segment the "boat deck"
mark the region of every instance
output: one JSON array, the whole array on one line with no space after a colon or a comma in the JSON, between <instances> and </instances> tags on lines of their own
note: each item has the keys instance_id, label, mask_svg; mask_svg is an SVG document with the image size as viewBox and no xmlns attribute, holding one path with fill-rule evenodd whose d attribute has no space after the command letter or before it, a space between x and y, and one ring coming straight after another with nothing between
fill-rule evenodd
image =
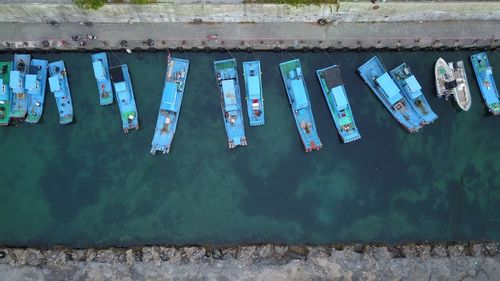
<instances>
[{"instance_id":1,"label":"boat deck","mask_svg":"<svg viewBox=\"0 0 500 281\"><path fill-rule=\"evenodd\" d=\"M49 82L50 88L55 97L57 106L59 111L59 124L70 124L73 120L73 107L71 95L67 75L67 71L65 67L63 60L49 63L49 75L50 73Z\"/></svg>"},{"instance_id":2,"label":"boat deck","mask_svg":"<svg viewBox=\"0 0 500 281\"><path fill-rule=\"evenodd\" d=\"M378 57L374 56L358 68L358 70L365 82L371 89L387 109L400 124L409 132L417 132L421 127L421 118L407 105L407 101L403 97L398 87L386 71L382 63Z\"/></svg>"},{"instance_id":3,"label":"boat deck","mask_svg":"<svg viewBox=\"0 0 500 281\"><path fill-rule=\"evenodd\" d=\"M494 115L500 115L500 103L498 91L494 80L492 68L491 68L486 52L475 54L470 57L483 98L490 112Z\"/></svg>"},{"instance_id":4,"label":"boat deck","mask_svg":"<svg viewBox=\"0 0 500 281\"><path fill-rule=\"evenodd\" d=\"M331 114L333 120L338 132L345 144L361 138L359 131L356 127L349 101L346 94L339 67L335 65L322 69L316 71L318 79Z\"/></svg>"},{"instance_id":5,"label":"boat deck","mask_svg":"<svg viewBox=\"0 0 500 281\"><path fill-rule=\"evenodd\" d=\"M189 65L189 61L180 59L173 58L168 60L167 70L165 80L159 111L152 143L151 153L154 154L158 151L165 153L169 153L176 129L179 118L185 85L187 77Z\"/></svg>"},{"instance_id":6,"label":"boat deck","mask_svg":"<svg viewBox=\"0 0 500 281\"><path fill-rule=\"evenodd\" d=\"M240 146L246 146L247 142L244 129L244 124L241 103L241 96L238 78L237 68L235 59L228 59L230 60L215 61L214 66L219 93L221 108L224 120L225 127L228 139L228 145L230 149Z\"/></svg>"},{"instance_id":7,"label":"boat deck","mask_svg":"<svg viewBox=\"0 0 500 281\"><path fill-rule=\"evenodd\" d=\"M265 124L264 105L264 100L262 90L261 72L260 61L243 62L244 79L245 77L246 94L247 108L250 126L260 126Z\"/></svg>"},{"instance_id":8,"label":"boat deck","mask_svg":"<svg viewBox=\"0 0 500 281\"><path fill-rule=\"evenodd\" d=\"M297 129L306 152L308 152L321 149L322 145L318 135L306 86L302 74L302 70L299 59L295 59L287 62L280 63L280 70L286 91L291 107Z\"/></svg>"},{"instance_id":9,"label":"boat deck","mask_svg":"<svg viewBox=\"0 0 500 281\"><path fill-rule=\"evenodd\" d=\"M94 75L97 85L99 97L99 101L100 105L109 105L113 103L113 93L109 70L109 64L106 52L102 52L100 53L92 54L91 56Z\"/></svg>"},{"instance_id":10,"label":"boat deck","mask_svg":"<svg viewBox=\"0 0 500 281\"><path fill-rule=\"evenodd\" d=\"M10 62L0 62L0 126L6 126L9 124L10 116L11 109L12 99L11 93L9 85L10 74L12 63Z\"/></svg>"},{"instance_id":11,"label":"boat deck","mask_svg":"<svg viewBox=\"0 0 500 281\"><path fill-rule=\"evenodd\" d=\"M44 60L34 59L31 62L30 71L26 78L26 88L28 96L27 116L25 121L29 123L38 123L43 113L45 95L46 85L48 70L48 61Z\"/></svg>"},{"instance_id":12,"label":"boat deck","mask_svg":"<svg viewBox=\"0 0 500 281\"><path fill-rule=\"evenodd\" d=\"M435 121L438 117L435 113L431 108L422 91L419 83L409 67L405 62L399 66L393 69L390 73L392 78L396 82L403 93L409 104L412 108L422 119L425 124L429 124Z\"/></svg>"},{"instance_id":13,"label":"boat deck","mask_svg":"<svg viewBox=\"0 0 500 281\"><path fill-rule=\"evenodd\" d=\"M112 67L109 69L115 92L122 122L122 127L124 132L128 133L129 130L134 129L139 130L139 119L132 85L127 65L120 65L118 66Z\"/></svg>"},{"instance_id":14,"label":"boat deck","mask_svg":"<svg viewBox=\"0 0 500 281\"><path fill-rule=\"evenodd\" d=\"M11 118L18 119L25 119L27 112L27 97L25 89L25 77L29 69L31 58L31 56L27 54L14 54L14 62L12 66L12 70L10 73L10 84L11 88L12 98Z\"/></svg>"}]
</instances>

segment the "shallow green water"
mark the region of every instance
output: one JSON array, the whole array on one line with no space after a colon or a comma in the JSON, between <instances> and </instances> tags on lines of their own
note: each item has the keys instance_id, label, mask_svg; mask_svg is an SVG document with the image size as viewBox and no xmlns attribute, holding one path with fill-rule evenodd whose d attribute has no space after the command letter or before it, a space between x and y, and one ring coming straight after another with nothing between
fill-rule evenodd
<instances>
[{"instance_id":1,"label":"shallow green water","mask_svg":"<svg viewBox=\"0 0 500 281\"><path fill-rule=\"evenodd\" d=\"M333 63L324 53L292 53L301 60L323 149L309 154L303 152L278 70L279 61L291 59L292 54L268 53L233 53L241 67L242 59L261 59L266 113L266 126L251 129L245 119L249 147L229 151L218 100L212 63L213 59L229 58L228 53L195 53L173 54L181 58L189 57L191 64L181 115L171 154L151 156L149 152L158 110L166 65L165 54L159 53L109 55L112 65L123 60L130 68L142 129L123 135L117 105L102 107L98 105L98 98L89 55L80 53L34 54L35 58L64 59L69 73L76 123L60 127L53 95L47 90L45 112L40 125L21 124L17 127L0 128L0 199L0 245L40 245L63 244L72 246L109 245L272 242L287 243L307 243L490 239L500 239L500 117L487 116L468 58L469 52L460 52L466 63L473 104L469 112L460 112L453 104L435 97L433 67L437 57L434 52L402 52L402 56L416 74L427 98L440 119L417 134L410 135L401 128L354 71L373 54L366 52L348 52L330 53L332 60L341 63L343 77L362 139L350 144L340 143L314 71ZM393 69L403 61L399 53L380 53L387 68ZM495 70L496 80L500 84L500 53L488 53ZM456 52L442 52L444 59L459 59ZM0 61L11 59L13 54L0 54Z\"/></svg>"}]
</instances>

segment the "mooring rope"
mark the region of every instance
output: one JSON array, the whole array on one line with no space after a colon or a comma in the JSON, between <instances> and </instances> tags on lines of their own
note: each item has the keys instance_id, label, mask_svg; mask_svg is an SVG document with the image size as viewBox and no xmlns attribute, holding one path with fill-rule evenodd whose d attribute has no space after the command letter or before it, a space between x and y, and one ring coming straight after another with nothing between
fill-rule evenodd
<instances>
[{"instance_id":1,"label":"mooring rope","mask_svg":"<svg viewBox=\"0 0 500 281\"><path fill-rule=\"evenodd\" d=\"M323 51L328 58L332 64L335 64L339 66L340 68L340 63L335 62L332 58L324 48L322 48Z\"/></svg>"},{"instance_id":2,"label":"mooring rope","mask_svg":"<svg viewBox=\"0 0 500 281\"><path fill-rule=\"evenodd\" d=\"M398 52L400 57L403 62L405 61L400 50L399 46L398 45L397 50Z\"/></svg>"},{"instance_id":3,"label":"mooring rope","mask_svg":"<svg viewBox=\"0 0 500 281\"><path fill-rule=\"evenodd\" d=\"M236 59L235 58L231 53L227 47L224 47L228 53L231 57L232 59Z\"/></svg>"},{"instance_id":4,"label":"mooring rope","mask_svg":"<svg viewBox=\"0 0 500 281\"><path fill-rule=\"evenodd\" d=\"M125 62L113 52L111 48L109 48L109 51L122 63L120 64L125 64Z\"/></svg>"},{"instance_id":5,"label":"mooring rope","mask_svg":"<svg viewBox=\"0 0 500 281\"><path fill-rule=\"evenodd\" d=\"M432 44L431 46L435 52L438 57L438 58L442 58L441 57L438 52Z\"/></svg>"}]
</instances>

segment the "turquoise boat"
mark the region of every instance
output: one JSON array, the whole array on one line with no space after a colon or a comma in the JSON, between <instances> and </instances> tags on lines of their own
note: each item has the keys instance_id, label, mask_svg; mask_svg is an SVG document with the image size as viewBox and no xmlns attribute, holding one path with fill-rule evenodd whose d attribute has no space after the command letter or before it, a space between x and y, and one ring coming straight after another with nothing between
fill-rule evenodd
<instances>
[{"instance_id":1,"label":"turquoise boat","mask_svg":"<svg viewBox=\"0 0 500 281\"><path fill-rule=\"evenodd\" d=\"M169 54L168 58L167 69L163 91L152 144L151 153L154 155L156 151L160 151L164 154L169 153L179 118L184 91L188 73L189 61L187 60L171 58Z\"/></svg>"},{"instance_id":2,"label":"turquoise boat","mask_svg":"<svg viewBox=\"0 0 500 281\"><path fill-rule=\"evenodd\" d=\"M423 120L425 124L429 124L435 121L438 117L431 108L421 90L422 88L410 68L405 62L399 66L393 69L390 73L391 76L398 86L403 93L403 94L409 102L409 104L413 109Z\"/></svg>"},{"instance_id":3,"label":"turquoise boat","mask_svg":"<svg viewBox=\"0 0 500 281\"><path fill-rule=\"evenodd\" d=\"M307 90L303 76L300 61L297 59L285 62L284 62L279 65L283 81L298 131L302 142L306 152L308 152L321 149L322 145L318 135Z\"/></svg>"},{"instance_id":4,"label":"turquoise boat","mask_svg":"<svg viewBox=\"0 0 500 281\"><path fill-rule=\"evenodd\" d=\"M27 114L25 121L29 123L38 123L43 113L44 102L45 96L46 84L48 72L48 61L44 60L34 59L31 62L29 72L26 76L26 83L25 87L28 95Z\"/></svg>"},{"instance_id":5,"label":"turquoise boat","mask_svg":"<svg viewBox=\"0 0 500 281\"><path fill-rule=\"evenodd\" d=\"M236 148L238 146L247 146L247 141L244 129L244 124L242 110L240 89L236 62L235 58L226 60L214 61L214 66L216 79L219 92L222 113L223 115L225 127L228 139L228 145L230 149Z\"/></svg>"},{"instance_id":6,"label":"turquoise boat","mask_svg":"<svg viewBox=\"0 0 500 281\"><path fill-rule=\"evenodd\" d=\"M0 126L9 126L10 115L12 102L12 97L9 85L10 74L12 63L10 62L0 62Z\"/></svg>"},{"instance_id":7,"label":"turquoise boat","mask_svg":"<svg viewBox=\"0 0 500 281\"><path fill-rule=\"evenodd\" d=\"M360 133L356 126L350 105L340 73L340 68L336 65L335 65L315 71L319 81L325 98L338 132L344 143L348 143L360 139L361 137Z\"/></svg>"},{"instance_id":8,"label":"turquoise boat","mask_svg":"<svg viewBox=\"0 0 500 281\"><path fill-rule=\"evenodd\" d=\"M261 78L262 74L260 65L260 61L250 61L243 63L243 68L246 91L247 108L250 126L260 126L265 124L264 107L264 101L262 89L262 85Z\"/></svg>"},{"instance_id":9,"label":"turquoise boat","mask_svg":"<svg viewBox=\"0 0 500 281\"><path fill-rule=\"evenodd\" d=\"M30 64L31 56L26 54L15 54L11 72L10 73L10 84L12 95L12 104L10 118L18 121L25 119L27 112L27 97L25 87L25 78L29 68Z\"/></svg>"},{"instance_id":10,"label":"turquoise boat","mask_svg":"<svg viewBox=\"0 0 500 281\"><path fill-rule=\"evenodd\" d=\"M129 130L134 129L139 130L139 125L138 112L136 106L135 99L130 76L127 65L123 64L123 65L112 67L110 69L111 77L113 85L116 95L117 102L119 107L122 123L123 131L127 134Z\"/></svg>"},{"instance_id":11,"label":"turquoise boat","mask_svg":"<svg viewBox=\"0 0 500 281\"><path fill-rule=\"evenodd\" d=\"M109 70L109 65L107 55L104 51L100 53L93 54L91 55L94 74L96 81L98 90L99 98L100 105L108 105L112 104L113 100L113 92L112 88L110 75Z\"/></svg>"},{"instance_id":12,"label":"turquoise boat","mask_svg":"<svg viewBox=\"0 0 500 281\"><path fill-rule=\"evenodd\" d=\"M486 52L475 54L470 57L473 67L484 101L490 112L494 115L500 115L500 103L498 91L494 80L492 68L490 65Z\"/></svg>"},{"instance_id":13,"label":"turquoise boat","mask_svg":"<svg viewBox=\"0 0 500 281\"><path fill-rule=\"evenodd\" d=\"M73 107L69 84L68 82L67 71L65 67L64 61L60 60L49 64L49 86L51 91L54 95L58 109L59 113L59 124L68 124L73 122Z\"/></svg>"},{"instance_id":14,"label":"turquoise boat","mask_svg":"<svg viewBox=\"0 0 500 281\"><path fill-rule=\"evenodd\" d=\"M400 89L387 72L378 57L375 56L358 68L359 73L365 82L371 89L387 109L400 124L409 132L417 132L422 127L423 121L418 114L407 104L409 103L403 96Z\"/></svg>"}]
</instances>

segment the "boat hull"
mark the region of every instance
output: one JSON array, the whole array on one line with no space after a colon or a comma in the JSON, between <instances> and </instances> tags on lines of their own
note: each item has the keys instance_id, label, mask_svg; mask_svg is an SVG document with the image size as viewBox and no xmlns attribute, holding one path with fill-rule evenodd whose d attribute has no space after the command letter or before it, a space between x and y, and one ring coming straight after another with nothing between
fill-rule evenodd
<instances>
[{"instance_id":1,"label":"boat hull","mask_svg":"<svg viewBox=\"0 0 500 281\"><path fill-rule=\"evenodd\" d=\"M321 149L322 145L318 135L307 89L302 73L302 70L299 59L284 62L279 65L280 70L285 88L288 99L291 106L292 112L299 135L306 152L308 152Z\"/></svg>"},{"instance_id":2,"label":"boat hull","mask_svg":"<svg viewBox=\"0 0 500 281\"><path fill-rule=\"evenodd\" d=\"M500 115L500 103L498 91L494 79L492 69L490 64L486 52L475 54L470 57L476 77L476 79L480 88L483 99L490 113L494 115Z\"/></svg>"},{"instance_id":3,"label":"boat hull","mask_svg":"<svg viewBox=\"0 0 500 281\"><path fill-rule=\"evenodd\" d=\"M69 85L67 71L63 60L49 63L49 73L51 81L49 80L52 94L54 94L59 113L59 123L64 125L72 123L74 114L73 111L73 107L70 89Z\"/></svg>"},{"instance_id":4,"label":"boat hull","mask_svg":"<svg viewBox=\"0 0 500 281\"><path fill-rule=\"evenodd\" d=\"M31 59L31 56L26 54L15 54L14 58L14 62L12 66L11 76L10 81L12 96L12 104L11 109L10 118L17 121L24 120L26 116L27 112L27 100L28 100L25 88L24 89L25 81L25 77L29 67ZM17 70L20 75L16 75L16 80L12 77Z\"/></svg>"},{"instance_id":5,"label":"boat hull","mask_svg":"<svg viewBox=\"0 0 500 281\"><path fill-rule=\"evenodd\" d=\"M316 71L317 76L334 123L341 138L344 143L352 142L361 138L360 133L355 123L351 108L340 73L340 70L337 64L329 67L322 69ZM335 99L338 95L340 99L345 99L345 102L340 102Z\"/></svg>"},{"instance_id":6,"label":"boat hull","mask_svg":"<svg viewBox=\"0 0 500 281\"><path fill-rule=\"evenodd\" d=\"M31 64L35 69L31 75L36 75L36 83L35 87L27 88L28 100L28 109L27 116L25 121L29 123L38 123L41 118L43 113L45 96L47 76L48 74L48 61L44 60L32 59Z\"/></svg>"},{"instance_id":7,"label":"boat hull","mask_svg":"<svg viewBox=\"0 0 500 281\"><path fill-rule=\"evenodd\" d=\"M260 65L260 61L251 61L243 63L243 67L245 83L246 93L247 110L249 119L250 126L260 126L265 124L264 103L262 88L262 80L261 82L262 74Z\"/></svg>"},{"instance_id":8,"label":"boat hull","mask_svg":"<svg viewBox=\"0 0 500 281\"><path fill-rule=\"evenodd\" d=\"M97 84L99 100L100 105L109 105L113 103L113 92L112 85L110 77L109 68L108 58L105 52L93 54L92 53L91 57L93 65L94 75Z\"/></svg>"},{"instance_id":9,"label":"boat hull","mask_svg":"<svg viewBox=\"0 0 500 281\"><path fill-rule=\"evenodd\" d=\"M187 60L173 58L169 58L167 66L167 71L158 115L152 143L151 153L155 154L157 150L165 154L170 152L174 136L180 115L181 106L189 68L189 61Z\"/></svg>"},{"instance_id":10,"label":"boat hull","mask_svg":"<svg viewBox=\"0 0 500 281\"><path fill-rule=\"evenodd\" d=\"M453 73L445 60L440 57L436 62L434 70L435 70L435 74L436 90L437 96L441 98L444 97L447 101L450 96L454 96L456 91L455 87L449 86L447 89L447 82L454 81Z\"/></svg>"},{"instance_id":11,"label":"boat hull","mask_svg":"<svg viewBox=\"0 0 500 281\"><path fill-rule=\"evenodd\" d=\"M405 129L410 133L417 132L421 127L421 118L408 106L408 102L404 99L399 89L389 76L379 58L375 56L373 57L358 68L359 73L365 82L386 108L401 125ZM377 80L382 78L388 79L390 79L389 83L393 83L395 85L390 85L390 89L395 92L396 88L399 93L392 95L393 100L389 101L385 90Z\"/></svg>"},{"instance_id":12,"label":"boat hull","mask_svg":"<svg viewBox=\"0 0 500 281\"><path fill-rule=\"evenodd\" d=\"M216 80L219 92L219 95L224 123L228 140L228 147L231 149L241 146L247 146L247 141L244 129L244 124L241 101L241 96L238 75L236 60L234 59L230 59L226 60L214 61L214 67Z\"/></svg>"},{"instance_id":13,"label":"boat hull","mask_svg":"<svg viewBox=\"0 0 500 281\"><path fill-rule=\"evenodd\" d=\"M110 68L111 77L116 95L117 102L119 107L122 124L123 131L127 133L132 129L139 130L139 119L132 85L130 76L127 65L121 65L114 67Z\"/></svg>"},{"instance_id":14,"label":"boat hull","mask_svg":"<svg viewBox=\"0 0 500 281\"><path fill-rule=\"evenodd\" d=\"M458 106L464 111L468 111L471 106L471 97L470 93L467 79L463 63L463 61L459 61L451 63L448 64L453 66L452 70L454 77L457 83L457 87L454 93L454 98Z\"/></svg>"},{"instance_id":15,"label":"boat hull","mask_svg":"<svg viewBox=\"0 0 500 281\"><path fill-rule=\"evenodd\" d=\"M422 119L425 124L429 124L435 121L438 117L435 113L431 108L429 104L421 90L420 84L417 82L416 78L407 64L404 63L390 71L390 74L392 78L396 83L409 103L412 108Z\"/></svg>"},{"instance_id":16,"label":"boat hull","mask_svg":"<svg viewBox=\"0 0 500 281\"><path fill-rule=\"evenodd\" d=\"M12 100L12 96L10 86L9 87L10 71L12 66L12 62L0 62L0 81L1 79L0 88L0 126L8 126L9 124L11 110Z\"/></svg>"}]
</instances>

